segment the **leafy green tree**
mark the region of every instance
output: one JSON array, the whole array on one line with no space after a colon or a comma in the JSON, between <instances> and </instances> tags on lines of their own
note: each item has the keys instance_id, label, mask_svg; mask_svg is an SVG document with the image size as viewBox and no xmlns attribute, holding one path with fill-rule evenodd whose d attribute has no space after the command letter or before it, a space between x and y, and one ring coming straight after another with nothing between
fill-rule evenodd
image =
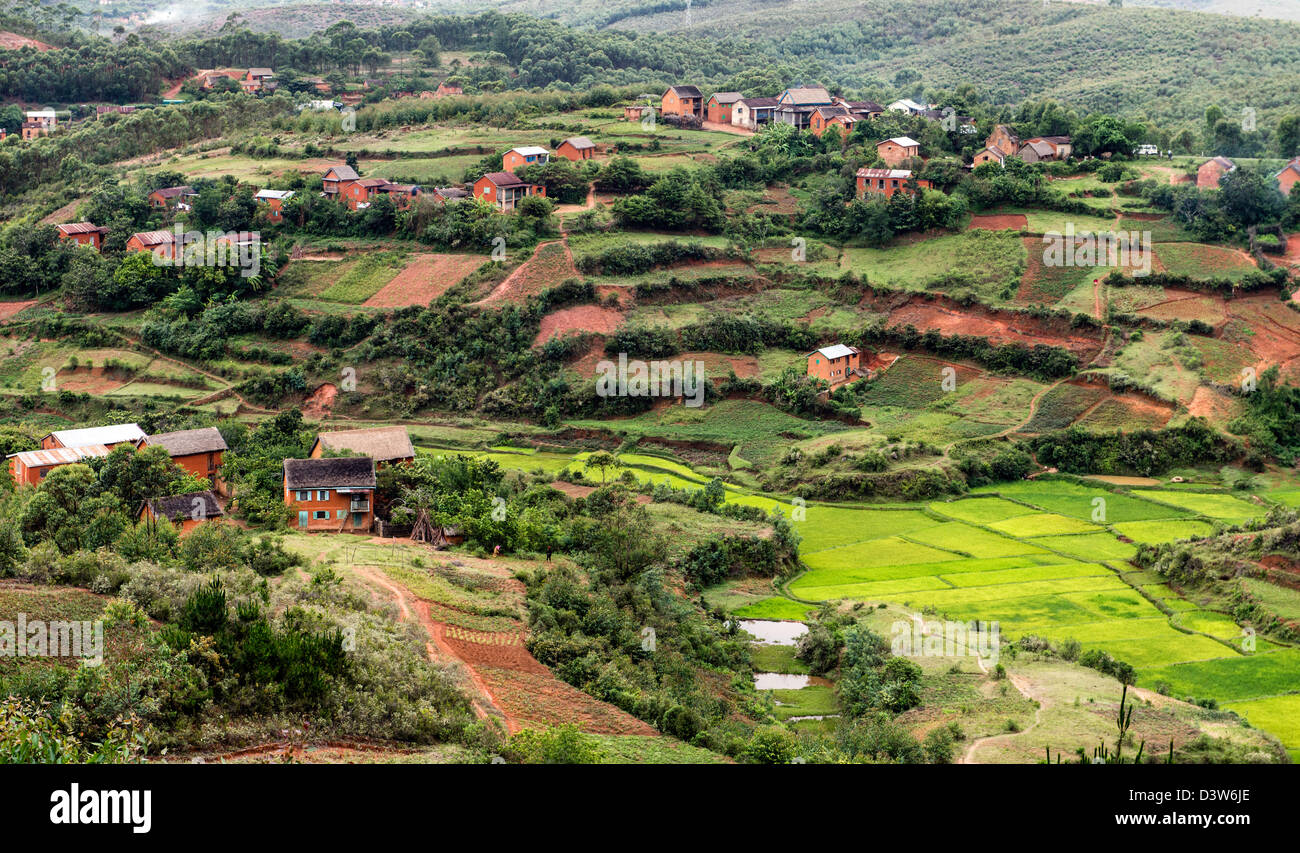
<instances>
[{"instance_id":1,"label":"leafy green tree","mask_svg":"<svg viewBox=\"0 0 1300 853\"><path fill-rule=\"evenodd\" d=\"M1220 179L1219 204L1223 211L1231 220L1244 227L1278 221L1286 207L1286 200L1279 191L1277 183L1268 173L1252 167L1240 167L1223 175Z\"/></svg>"}]
</instances>

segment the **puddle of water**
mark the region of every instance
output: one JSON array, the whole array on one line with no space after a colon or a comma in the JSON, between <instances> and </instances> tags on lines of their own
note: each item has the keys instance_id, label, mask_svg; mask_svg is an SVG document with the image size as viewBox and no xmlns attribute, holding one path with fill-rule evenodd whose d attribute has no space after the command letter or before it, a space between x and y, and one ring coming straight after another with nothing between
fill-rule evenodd
<instances>
[{"instance_id":1,"label":"puddle of water","mask_svg":"<svg viewBox=\"0 0 1300 853\"><path fill-rule=\"evenodd\" d=\"M741 629L754 636L759 643L770 645L794 646L799 638L806 634L808 630L804 623L799 622L764 620L741 620L739 624Z\"/></svg>"},{"instance_id":2,"label":"puddle of water","mask_svg":"<svg viewBox=\"0 0 1300 853\"><path fill-rule=\"evenodd\" d=\"M757 690L802 689L808 686L810 681L810 676L806 675L770 673L754 673L755 686Z\"/></svg>"}]
</instances>

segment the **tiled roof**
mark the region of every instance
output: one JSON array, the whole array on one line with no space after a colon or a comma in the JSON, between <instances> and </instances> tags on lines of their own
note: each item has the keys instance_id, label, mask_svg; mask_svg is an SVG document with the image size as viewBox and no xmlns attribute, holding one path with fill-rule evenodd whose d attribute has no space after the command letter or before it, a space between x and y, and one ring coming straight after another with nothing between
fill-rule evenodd
<instances>
[{"instance_id":1,"label":"tiled roof","mask_svg":"<svg viewBox=\"0 0 1300 853\"><path fill-rule=\"evenodd\" d=\"M172 457L203 453L216 452L228 450L227 444L216 427L209 427L197 429L171 432L147 436L144 441L147 446L163 446Z\"/></svg>"},{"instance_id":2,"label":"tiled roof","mask_svg":"<svg viewBox=\"0 0 1300 853\"><path fill-rule=\"evenodd\" d=\"M290 490L316 488L374 488L376 483L374 460L366 456L311 459L284 459L283 464L286 488Z\"/></svg>"}]
</instances>

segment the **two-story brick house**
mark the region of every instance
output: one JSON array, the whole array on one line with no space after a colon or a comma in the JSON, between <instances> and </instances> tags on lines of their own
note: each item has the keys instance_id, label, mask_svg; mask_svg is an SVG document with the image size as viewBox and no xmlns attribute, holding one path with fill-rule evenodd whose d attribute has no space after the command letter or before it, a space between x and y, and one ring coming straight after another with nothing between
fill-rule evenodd
<instances>
[{"instance_id":1,"label":"two-story brick house","mask_svg":"<svg viewBox=\"0 0 1300 853\"><path fill-rule=\"evenodd\" d=\"M376 486L375 463L369 456L284 460L284 503L297 513L292 523L300 531L368 533L374 521L373 500Z\"/></svg>"}]
</instances>

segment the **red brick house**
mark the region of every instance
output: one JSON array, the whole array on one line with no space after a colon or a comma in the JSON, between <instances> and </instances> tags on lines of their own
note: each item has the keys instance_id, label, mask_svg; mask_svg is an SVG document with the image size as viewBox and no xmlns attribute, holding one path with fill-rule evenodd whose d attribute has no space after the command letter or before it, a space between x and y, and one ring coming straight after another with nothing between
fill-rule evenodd
<instances>
[{"instance_id":1,"label":"red brick house","mask_svg":"<svg viewBox=\"0 0 1300 853\"><path fill-rule=\"evenodd\" d=\"M624 120L629 121L639 121L642 117L644 113L649 112L653 114L653 107L646 105L637 105L624 106Z\"/></svg>"},{"instance_id":2,"label":"red brick house","mask_svg":"<svg viewBox=\"0 0 1300 853\"><path fill-rule=\"evenodd\" d=\"M309 453L310 458L324 458L326 452L350 451L373 459L377 467L414 462L415 451L406 428L395 426L321 432L318 436Z\"/></svg>"},{"instance_id":3,"label":"red brick house","mask_svg":"<svg viewBox=\"0 0 1300 853\"><path fill-rule=\"evenodd\" d=\"M162 258L175 258L175 234L169 230L157 230L146 232L136 232L126 242L125 249L132 252L143 251L151 252Z\"/></svg>"},{"instance_id":4,"label":"red brick house","mask_svg":"<svg viewBox=\"0 0 1300 853\"><path fill-rule=\"evenodd\" d=\"M1218 189L1219 181L1222 176L1236 169L1235 163L1226 157L1217 156L1206 161L1197 168L1197 187L1204 189Z\"/></svg>"},{"instance_id":5,"label":"red brick house","mask_svg":"<svg viewBox=\"0 0 1300 853\"><path fill-rule=\"evenodd\" d=\"M289 190L280 190L262 189L253 197L259 205L265 205L268 219L273 222L281 222L283 217L282 212L283 203L294 196L296 192Z\"/></svg>"},{"instance_id":6,"label":"red brick house","mask_svg":"<svg viewBox=\"0 0 1300 853\"><path fill-rule=\"evenodd\" d=\"M876 145L878 156L891 166L897 166L910 157L919 157L919 143L907 136L888 139Z\"/></svg>"},{"instance_id":7,"label":"red brick house","mask_svg":"<svg viewBox=\"0 0 1300 853\"><path fill-rule=\"evenodd\" d=\"M9 472L16 486L38 486L51 470L62 465L77 463L87 458L102 457L109 455L110 449L102 444L80 446L64 447L19 452L9 455Z\"/></svg>"},{"instance_id":8,"label":"red brick house","mask_svg":"<svg viewBox=\"0 0 1300 853\"><path fill-rule=\"evenodd\" d=\"M808 376L821 379L833 385L844 383L855 377L860 365L860 350L839 343L810 352L806 355Z\"/></svg>"},{"instance_id":9,"label":"red brick house","mask_svg":"<svg viewBox=\"0 0 1300 853\"><path fill-rule=\"evenodd\" d=\"M271 68L249 68L247 73L241 81L241 86L246 93L256 93L262 91L272 92L278 87Z\"/></svg>"},{"instance_id":10,"label":"red brick house","mask_svg":"<svg viewBox=\"0 0 1300 853\"><path fill-rule=\"evenodd\" d=\"M284 504L296 512L295 527L304 531L365 533L373 524L373 494L376 487L375 463L368 456L305 459L284 459Z\"/></svg>"},{"instance_id":11,"label":"red brick house","mask_svg":"<svg viewBox=\"0 0 1300 853\"><path fill-rule=\"evenodd\" d=\"M986 147L974 156L972 160L972 167L976 167L988 163L995 163L1005 168L1005 161L1008 155L1004 154L1001 150L991 147Z\"/></svg>"},{"instance_id":12,"label":"red brick house","mask_svg":"<svg viewBox=\"0 0 1300 853\"><path fill-rule=\"evenodd\" d=\"M889 200L897 191L914 195L921 189L931 189L931 181L923 179L914 179L911 170L875 169L864 169L856 171L856 194L860 198L869 194L882 195ZM915 180L915 189L910 186L909 182Z\"/></svg>"},{"instance_id":13,"label":"red brick house","mask_svg":"<svg viewBox=\"0 0 1300 853\"><path fill-rule=\"evenodd\" d=\"M454 95L462 95L463 91L462 87L455 85L449 85L444 82L439 85L435 92L435 96L439 98Z\"/></svg>"},{"instance_id":14,"label":"red brick house","mask_svg":"<svg viewBox=\"0 0 1300 853\"><path fill-rule=\"evenodd\" d=\"M826 107L816 107L810 116L808 128L814 135L820 137L828 130L833 129L842 134L849 134L859 119L849 113L848 107L836 105Z\"/></svg>"},{"instance_id":15,"label":"red brick house","mask_svg":"<svg viewBox=\"0 0 1300 853\"><path fill-rule=\"evenodd\" d=\"M708 121L721 124L731 124L734 105L743 98L740 92L719 92L713 94L706 103L706 112L705 117Z\"/></svg>"},{"instance_id":16,"label":"red brick house","mask_svg":"<svg viewBox=\"0 0 1300 853\"><path fill-rule=\"evenodd\" d=\"M147 436L138 442L137 447L160 446L166 450L174 463L191 475L208 479L214 489L221 489L223 485L221 474L224 453L228 448L218 429L214 427L171 432Z\"/></svg>"},{"instance_id":17,"label":"red brick house","mask_svg":"<svg viewBox=\"0 0 1300 853\"><path fill-rule=\"evenodd\" d=\"M544 164L549 161L550 153L547 149L539 146L524 146L510 149L503 156L503 171L512 173L519 169L527 166Z\"/></svg>"},{"instance_id":18,"label":"red brick house","mask_svg":"<svg viewBox=\"0 0 1300 853\"><path fill-rule=\"evenodd\" d=\"M666 115L692 116L703 121L704 115L704 99L698 87L691 85L671 86L663 95L661 101L661 114Z\"/></svg>"},{"instance_id":19,"label":"red brick house","mask_svg":"<svg viewBox=\"0 0 1300 853\"><path fill-rule=\"evenodd\" d=\"M1020 150L1021 140L1009 125L997 124L986 140L985 147L1001 154L1003 161L1006 157L1015 156Z\"/></svg>"},{"instance_id":20,"label":"red brick house","mask_svg":"<svg viewBox=\"0 0 1300 853\"><path fill-rule=\"evenodd\" d=\"M371 179L358 179L347 183L341 190L340 197L351 210L363 209L369 206L371 199L380 192L382 187L389 183L385 179L373 178Z\"/></svg>"},{"instance_id":21,"label":"red brick house","mask_svg":"<svg viewBox=\"0 0 1300 853\"><path fill-rule=\"evenodd\" d=\"M156 209L175 209L188 210L190 205L188 200L196 197L197 193L188 185L157 189L148 195L150 206Z\"/></svg>"},{"instance_id":22,"label":"red brick house","mask_svg":"<svg viewBox=\"0 0 1300 853\"><path fill-rule=\"evenodd\" d=\"M1288 196L1292 193L1292 189L1297 182L1300 181L1300 156L1291 161L1278 172L1274 176L1283 195Z\"/></svg>"},{"instance_id":23,"label":"red brick house","mask_svg":"<svg viewBox=\"0 0 1300 853\"><path fill-rule=\"evenodd\" d=\"M545 186L528 183L510 172L485 173L474 185L474 197L491 203L503 212L515 209L520 199L533 195L546 196Z\"/></svg>"},{"instance_id":24,"label":"red brick house","mask_svg":"<svg viewBox=\"0 0 1300 853\"><path fill-rule=\"evenodd\" d=\"M573 137L564 140L557 148L555 155L575 162L590 159L596 154L596 145L588 137Z\"/></svg>"},{"instance_id":25,"label":"red brick house","mask_svg":"<svg viewBox=\"0 0 1300 853\"><path fill-rule=\"evenodd\" d=\"M217 496L211 490L153 499L142 502L137 518L141 521L155 524L162 519L178 526L182 535L186 534L201 524L224 517L225 513Z\"/></svg>"},{"instance_id":26,"label":"red brick house","mask_svg":"<svg viewBox=\"0 0 1300 853\"><path fill-rule=\"evenodd\" d=\"M88 222L62 224L57 226L59 239L70 240L80 245L90 246L98 252L102 247L102 238L108 229Z\"/></svg>"},{"instance_id":27,"label":"red brick house","mask_svg":"<svg viewBox=\"0 0 1300 853\"><path fill-rule=\"evenodd\" d=\"M359 175L352 167L345 165L336 165L328 168L325 172L322 179L323 183L322 187L326 198L339 199L343 198L342 192L350 183L359 179Z\"/></svg>"}]
</instances>

